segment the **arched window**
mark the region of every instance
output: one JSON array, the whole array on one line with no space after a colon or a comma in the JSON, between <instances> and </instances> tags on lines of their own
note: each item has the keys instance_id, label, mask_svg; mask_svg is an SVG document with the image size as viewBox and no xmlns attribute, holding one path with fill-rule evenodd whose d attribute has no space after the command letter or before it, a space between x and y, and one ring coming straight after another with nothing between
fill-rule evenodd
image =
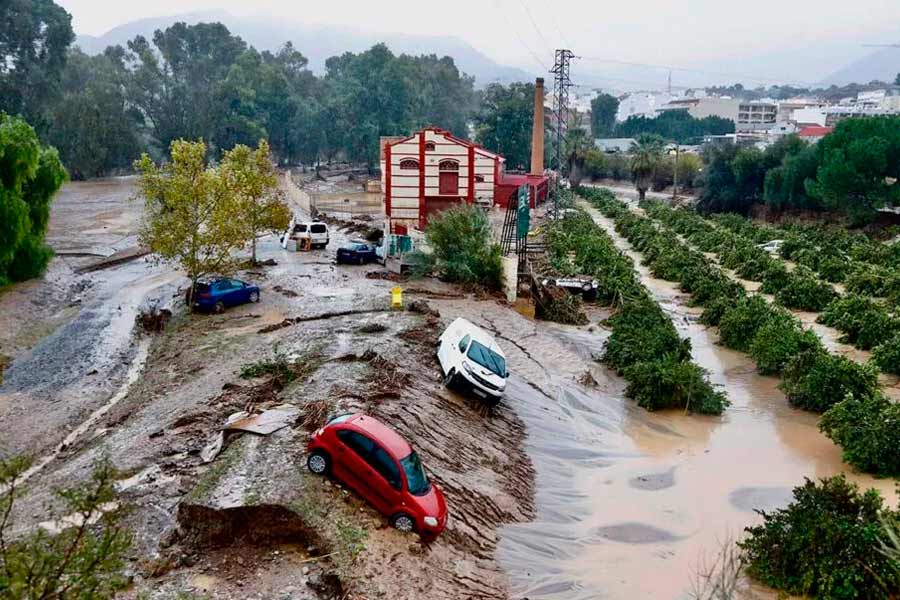
<instances>
[{"instance_id":1,"label":"arched window","mask_svg":"<svg viewBox=\"0 0 900 600\"><path fill-rule=\"evenodd\" d=\"M446 159L439 162L439 171L459 171L459 164L456 160Z\"/></svg>"},{"instance_id":2,"label":"arched window","mask_svg":"<svg viewBox=\"0 0 900 600\"><path fill-rule=\"evenodd\" d=\"M430 152L435 151L436 147L435 143L430 141L425 143L425 151L426 151Z\"/></svg>"},{"instance_id":3,"label":"arched window","mask_svg":"<svg viewBox=\"0 0 900 600\"><path fill-rule=\"evenodd\" d=\"M402 170L419 170L419 164L417 160L409 158L405 159L402 159L399 164L399 168Z\"/></svg>"}]
</instances>

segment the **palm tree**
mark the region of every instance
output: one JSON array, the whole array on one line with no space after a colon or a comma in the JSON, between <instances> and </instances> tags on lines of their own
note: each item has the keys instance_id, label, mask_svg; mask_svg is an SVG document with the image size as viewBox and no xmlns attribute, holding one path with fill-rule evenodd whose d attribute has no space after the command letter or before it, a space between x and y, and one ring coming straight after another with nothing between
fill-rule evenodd
<instances>
[{"instance_id":1,"label":"palm tree","mask_svg":"<svg viewBox=\"0 0 900 600\"><path fill-rule=\"evenodd\" d=\"M576 114L573 119L568 130L566 131L564 143L565 145L564 149L569 181L572 188L578 187L583 176L584 170L584 165L587 153L591 146L591 142L587 131L582 125L583 118L580 114Z\"/></svg>"},{"instance_id":2,"label":"palm tree","mask_svg":"<svg viewBox=\"0 0 900 600\"><path fill-rule=\"evenodd\" d=\"M655 172L663 157L664 141L662 137L654 134L641 134L631 148L631 170L634 183L639 195L639 200L643 202L647 190L650 186Z\"/></svg>"}]
</instances>

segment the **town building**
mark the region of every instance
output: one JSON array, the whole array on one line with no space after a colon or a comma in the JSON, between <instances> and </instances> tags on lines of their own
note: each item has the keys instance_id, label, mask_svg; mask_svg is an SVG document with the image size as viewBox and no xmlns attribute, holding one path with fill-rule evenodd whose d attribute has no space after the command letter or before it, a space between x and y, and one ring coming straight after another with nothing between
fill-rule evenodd
<instances>
[{"instance_id":1,"label":"town building","mask_svg":"<svg viewBox=\"0 0 900 600\"><path fill-rule=\"evenodd\" d=\"M800 130L797 134L799 138L811 143L815 143L817 142L833 131L833 127L815 126L807 126Z\"/></svg>"},{"instance_id":2,"label":"town building","mask_svg":"<svg viewBox=\"0 0 900 600\"><path fill-rule=\"evenodd\" d=\"M658 114L669 111L684 111L694 118L699 119L714 116L730 120L737 123L742 101L730 98L706 97L687 97L674 99L657 110Z\"/></svg>"},{"instance_id":3,"label":"town building","mask_svg":"<svg viewBox=\"0 0 900 600\"><path fill-rule=\"evenodd\" d=\"M761 101L739 102L737 119L735 122L736 132L744 132L765 131L771 129L776 124L778 112L778 106L775 102Z\"/></svg>"},{"instance_id":4,"label":"town building","mask_svg":"<svg viewBox=\"0 0 900 600\"><path fill-rule=\"evenodd\" d=\"M530 185L532 206L547 199L549 191L549 178L542 174L507 174L503 157L467 140L454 136L449 132L436 127L428 127L405 137L382 138L381 173L386 224L390 233L406 234L412 229L424 230L430 216L459 204L475 204L488 208L495 205L505 207L521 185Z\"/></svg>"},{"instance_id":5,"label":"town building","mask_svg":"<svg viewBox=\"0 0 900 600\"><path fill-rule=\"evenodd\" d=\"M598 138L594 140L594 146L602 152L610 154L615 153L627 153L636 142L636 138Z\"/></svg>"}]
</instances>

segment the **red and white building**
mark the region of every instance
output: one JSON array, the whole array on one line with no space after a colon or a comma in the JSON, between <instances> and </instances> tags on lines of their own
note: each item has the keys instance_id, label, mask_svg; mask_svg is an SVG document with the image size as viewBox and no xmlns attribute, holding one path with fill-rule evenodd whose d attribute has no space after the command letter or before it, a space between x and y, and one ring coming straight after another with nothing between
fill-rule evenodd
<instances>
[{"instance_id":1,"label":"red and white building","mask_svg":"<svg viewBox=\"0 0 900 600\"><path fill-rule=\"evenodd\" d=\"M505 205L515 188L505 174L505 159L499 155L489 151L474 143L454 136L447 131L430 126L407 137L382 139L381 156L381 180L387 224L391 233L406 233L410 228L425 229L429 216L458 204ZM533 180L532 203L546 198L547 178L543 176L518 176Z\"/></svg>"}]
</instances>

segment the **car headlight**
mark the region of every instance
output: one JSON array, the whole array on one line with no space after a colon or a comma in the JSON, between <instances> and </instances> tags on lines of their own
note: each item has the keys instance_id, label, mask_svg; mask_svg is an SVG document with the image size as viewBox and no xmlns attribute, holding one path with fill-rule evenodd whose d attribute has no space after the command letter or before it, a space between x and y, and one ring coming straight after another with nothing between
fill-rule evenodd
<instances>
[{"instance_id":1,"label":"car headlight","mask_svg":"<svg viewBox=\"0 0 900 600\"><path fill-rule=\"evenodd\" d=\"M425 525L432 527L437 527L438 525L438 519L434 517L428 516L423 519L425 520L424 521Z\"/></svg>"},{"instance_id":2,"label":"car headlight","mask_svg":"<svg viewBox=\"0 0 900 600\"><path fill-rule=\"evenodd\" d=\"M473 369L468 362L464 361L463 361L462 365L464 370L469 373L473 373Z\"/></svg>"},{"instance_id":3,"label":"car headlight","mask_svg":"<svg viewBox=\"0 0 900 600\"><path fill-rule=\"evenodd\" d=\"M318 428L320 429L316 430L314 435L317 437L322 435L324 432L324 427L322 428Z\"/></svg>"}]
</instances>

